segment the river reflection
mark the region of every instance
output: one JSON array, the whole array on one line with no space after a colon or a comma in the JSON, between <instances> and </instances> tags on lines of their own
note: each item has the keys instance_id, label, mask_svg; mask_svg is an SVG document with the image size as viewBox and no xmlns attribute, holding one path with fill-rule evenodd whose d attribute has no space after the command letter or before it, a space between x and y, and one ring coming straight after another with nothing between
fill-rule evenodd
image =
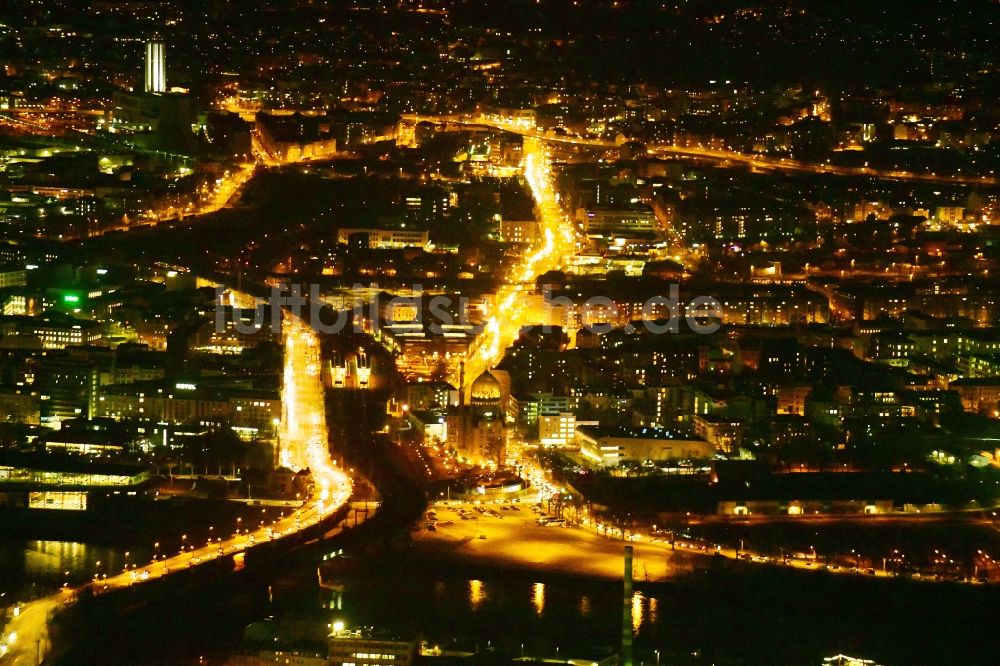
<instances>
[{"instance_id":1,"label":"river reflection","mask_svg":"<svg viewBox=\"0 0 1000 666\"><path fill-rule=\"evenodd\" d=\"M500 577L480 578L441 575L392 577L353 574L343 579L342 619L350 626L377 626L399 631L418 633L430 641L444 645L469 637L517 651L523 642L528 650L548 656L559 646L564 655L574 644L586 648L611 648L620 635L621 585L613 582L571 584L560 582ZM655 620L656 601L644 592L637 592L632 599L633 625L639 634L650 631L649 623ZM302 610L303 598L276 600L277 612ZM329 609L329 600L324 598L319 604Z\"/></svg>"},{"instance_id":2,"label":"river reflection","mask_svg":"<svg viewBox=\"0 0 1000 666\"><path fill-rule=\"evenodd\" d=\"M808 666L840 652L858 654L885 664L921 663L919 645L933 653L941 665L984 663L978 650L951 654L959 637L973 641L977 619L990 616L997 600L997 589L863 579L760 567L751 573L720 571L690 576L665 585L643 586L634 592L629 603L637 657L654 664L657 651L671 656L699 654L706 663L736 658L747 664ZM352 626L375 626L421 636L433 644L471 650L489 645L514 655L523 651L542 658L554 658L557 650L563 658L599 654L602 650L618 651L623 601L621 581L539 579L528 573L500 573L474 577L462 573L400 566L388 577L385 568L352 572L344 577L343 621ZM288 611L301 610L301 600L286 607ZM937 609L952 608L946 615Z\"/></svg>"},{"instance_id":3,"label":"river reflection","mask_svg":"<svg viewBox=\"0 0 1000 666\"><path fill-rule=\"evenodd\" d=\"M638 632L642 626L644 614L643 600L644 601L643 595L639 592L634 592L632 598L631 618L632 620L633 632Z\"/></svg>"},{"instance_id":4,"label":"river reflection","mask_svg":"<svg viewBox=\"0 0 1000 666\"><path fill-rule=\"evenodd\" d=\"M541 616L544 611L545 605L545 587L544 583L534 583L532 590L532 602L538 615Z\"/></svg>"},{"instance_id":5,"label":"river reflection","mask_svg":"<svg viewBox=\"0 0 1000 666\"><path fill-rule=\"evenodd\" d=\"M479 580L469 580L469 602L470 610L474 611L478 609L486 598L486 594L483 582Z\"/></svg>"},{"instance_id":6,"label":"river reflection","mask_svg":"<svg viewBox=\"0 0 1000 666\"><path fill-rule=\"evenodd\" d=\"M76 585L105 574L112 575L122 572L126 564L142 566L150 560L151 554L148 549L134 549L130 551L120 548L68 541L35 540L25 541L0 541L0 592L7 592L13 597L22 597L29 594L40 594L53 591L65 583Z\"/></svg>"}]
</instances>

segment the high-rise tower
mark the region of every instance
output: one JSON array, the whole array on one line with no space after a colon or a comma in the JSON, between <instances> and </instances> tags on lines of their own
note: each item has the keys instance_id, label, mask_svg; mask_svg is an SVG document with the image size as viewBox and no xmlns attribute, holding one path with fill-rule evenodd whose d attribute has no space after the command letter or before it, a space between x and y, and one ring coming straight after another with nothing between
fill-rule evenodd
<instances>
[{"instance_id":1,"label":"high-rise tower","mask_svg":"<svg viewBox=\"0 0 1000 666\"><path fill-rule=\"evenodd\" d=\"M145 70L145 93L166 93L166 66L165 43L157 38L146 43Z\"/></svg>"}]
</instances>

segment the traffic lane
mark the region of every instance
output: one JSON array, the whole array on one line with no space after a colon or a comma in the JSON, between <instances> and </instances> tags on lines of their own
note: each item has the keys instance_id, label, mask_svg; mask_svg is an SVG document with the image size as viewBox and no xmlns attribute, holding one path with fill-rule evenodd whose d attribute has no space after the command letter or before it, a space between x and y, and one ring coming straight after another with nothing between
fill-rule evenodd
<instances>
[{"instance_id":1,"label":"traffic lane","mask_svg":"<svg viewBox=\"0 0 1000 666\"><path fill-rule=\"evenodd\" d=\"M17 616L12 619L5 629L2 643L3 647L0 651L0 662L17 666L35 666L38 656L47 654L50 647L50 643L47 629L50 615L57 610L59 603L55 598L48 598L21 606Z\"/></svg>"}]
</instances>

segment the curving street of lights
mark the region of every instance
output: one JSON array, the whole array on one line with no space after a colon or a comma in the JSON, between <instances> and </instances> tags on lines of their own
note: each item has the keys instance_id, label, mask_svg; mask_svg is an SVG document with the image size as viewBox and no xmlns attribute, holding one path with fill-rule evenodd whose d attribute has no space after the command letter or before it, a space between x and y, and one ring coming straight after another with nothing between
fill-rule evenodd
<instances>
[{"instance_id":1,"label":"curving street of lights","mask_svg":"<svg viewBox=\"0 0 1000 666\"><path fill-rule=\"evenodd\" d=\"M537 276L560 267L565 259L575 253L577 240L575 227L560 206L552 180L550 157L542 141L536 138L524 137L523 174L535 202L542 240L527 252L510 272L507 281L499 287L496 298L496 305L485 321L483 330L466 359L466 377L475 377L498 363L523 326L537 322L530 321L521 290L522 284L532 282Z\"/></svg>"},{"instance_id":2,"label":"curving street of lights","mask_svg":"<svg viewBox=\"0 0 1000 666\"><path fill-rule=\"evenodd\" d=\"M320 373L320 344L315 332L300 320L288 314L283 322L284 356L283 422L281 429L281 463L295 470L310 468L315 487L312 495L294 512L268 525L263 523L255 530L248 529L227 539L213 539L201 548L184 548L175 556L158 558L146 567L128 567L121 574L104 576L89 583L97 591L109 591L153 581L226 556L237 557L254 546L291 535L316 525L346 504L352 493L352 483L348 475L334 465L329 453L325 415L324 390ZM0 666L33 666L38 658L47 655L51 645L48 633L49 620L62 608L64 602L84 590L85 586L74 588L65 585L59 592L16 608L13 618L1 633ZM249 296L233 294L232 298L241 302L252 301Z\"/></svg>"},{"instance_id":3,"label":"curving street of lights","mask_svg":"<svg viewBox=\"0 0 1000 666\"><path fill-rule=\"evenodd\" d=\"M282 402L284 411L280 441L279 461L281 465L296 470L307 468L311 471L321 509L328 512L340 507L326 504L331 498L349 497L351 482L348 476L333 464L329 453L328 434L325 417L325 396L321 373L321 351L318 336L307 324L290 313L286 313L282 325L285 349L284 355L283 390Z\"/></svg>"}]
</instances>

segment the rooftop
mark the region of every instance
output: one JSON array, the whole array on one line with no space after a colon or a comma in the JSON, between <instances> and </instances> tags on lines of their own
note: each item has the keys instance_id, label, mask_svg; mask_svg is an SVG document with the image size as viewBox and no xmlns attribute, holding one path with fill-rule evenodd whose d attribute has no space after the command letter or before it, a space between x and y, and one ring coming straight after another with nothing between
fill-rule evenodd
<instances>
[{"instance_id":1,"label":"rooftop","mask_svg":"<svg viewBox=\"0 0 1000 666\"><path fill-rule=\"evenodd\" d=\"M577 432L596 439L605 437L639 439L676 440L698 440L702 438L677 431L658 428L617 426L613 427L582 425L577 427Z\"/></svg>"}]
</instances>

